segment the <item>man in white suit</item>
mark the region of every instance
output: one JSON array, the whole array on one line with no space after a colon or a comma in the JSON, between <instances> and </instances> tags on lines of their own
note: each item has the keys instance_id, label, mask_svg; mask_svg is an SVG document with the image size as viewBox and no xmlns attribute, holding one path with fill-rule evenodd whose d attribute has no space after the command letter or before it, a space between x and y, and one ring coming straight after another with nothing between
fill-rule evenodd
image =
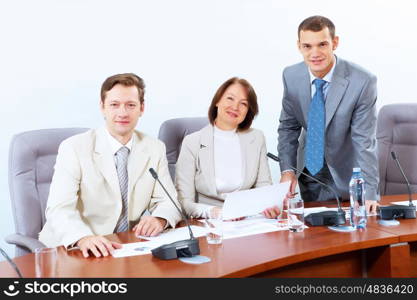
<instances>
[{"instance_id":1,"label":"man in white suit","mask_svg":"<svg viewBox=\"0 0 417 300\"><path fill-rule=\"evenodd\" d=\"M321 16L314 16L303 20L298 29L298 48L305 61L286 68L283 73L284 93L278 133L278 150L281 161L282 181L292 181L290 193L294 193L298 178L289 166L296 166L298 157L298 167L318 179L334 187L340 196L345 199L349 198L348 186L353 167L360 167L366 183L365 197L368 210L375 211L377 205L375 200L379 200L378 184L379 180L376 150L376 110L375 105L377 97L376 77L359 66L335 56L334 52L338 46L339 38L335 34L335 26L329 19ZM302 197L306 201L324 201L336 198L330 191L301 174L298 180Z\"/></svg>"},{"instance_id":2,"label":"man in white suit","mask_svg":"<svg viewBox=\"0 0 417 300\"><path fill-rule=\"evenodd\" d=\"M168 171L165 148L163 143L134 129L144 110L144 81L133 73L112 75L102 84L100 107L106 123L104 128L96 129L71 137L60 144L46 211L47 221L39 236L40 241L49 246L63 245L67 247L78 246L86 258L91 250L95 257L106 256L121 245L106 239L104 235L125 231L130 229L134 230L136 235L155 236L169 226L174 227L181 218L180 214L148 171L152 167L158 172L160 179L175 200L176 193Z\"/></svg>"}]
</instances>

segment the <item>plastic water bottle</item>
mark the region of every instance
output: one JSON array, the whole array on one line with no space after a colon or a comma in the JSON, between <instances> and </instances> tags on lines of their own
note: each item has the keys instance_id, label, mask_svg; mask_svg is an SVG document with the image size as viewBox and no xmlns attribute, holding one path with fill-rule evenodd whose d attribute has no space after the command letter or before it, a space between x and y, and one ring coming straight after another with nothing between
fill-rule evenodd
<instances>
[{"instance_id":1,"label":"plastic water bottle","mask_svg":"<svg viewBox=\"0 0 417 300\"><path fill-rule=\"evenodd\" d=\"M357 228L366 228L367 223L367 219L365 201L365 182L362 176L360 168L353 168L353 172L352 177L349 184L350 200L350 212L351 214L350 219L351 225Z\"/></svg>"}]
</instances>

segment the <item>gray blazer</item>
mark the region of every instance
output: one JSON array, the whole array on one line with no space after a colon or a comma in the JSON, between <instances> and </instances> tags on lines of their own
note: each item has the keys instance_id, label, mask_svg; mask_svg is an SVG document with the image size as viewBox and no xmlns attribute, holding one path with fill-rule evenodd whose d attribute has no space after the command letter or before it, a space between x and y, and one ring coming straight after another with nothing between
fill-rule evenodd
<instances>
[{"instance_id":1,"label":"gray blazer","mask_svg":"<svg viewBox=\"0 0 417 300\"><path fill-rule=\"evenodd\" d=\"M378 172L378 163L376 151L376 110L375 105L377 98L376 77L357 65L341 59L337 57L337 62L329 88L325 104L326 115L325 144L325 159L340 195L344 198L348 198L348 186L353 167L360 167L366 182L366 200L379 200L378 185L379 181ZM309 107L311 100L311 88L309 72L307 66L303 62L286 68L283 73L284 94L282 102L282 108L278 133L278 152L282 161L280 165L281 170L289 169L288 164L296 165L298 152L298 168L304 169L304 155L305 133L307 126L307 119Z\"/></svg>"},{"instance_id":2,"label":"gray blazer","mask_svg":"<svg viewBox=\"0 0 417 300\"><path fill-rule=\"evenodd\" d=\"M213 206L222 206L224 199L217 191L215 182L214 161L213 132L213 125L207 125L206 127L185 137L183 141L181 151L176 166L175 184L178 194L178 198L188 215L194 217L207 217L208 210ZM238 133L245 165L244 168L245 172L244 181L240 189L244 190L272 184L269 166L267 160L265 138L261 131L254 129Z\"/></svg>"}]
</instances>

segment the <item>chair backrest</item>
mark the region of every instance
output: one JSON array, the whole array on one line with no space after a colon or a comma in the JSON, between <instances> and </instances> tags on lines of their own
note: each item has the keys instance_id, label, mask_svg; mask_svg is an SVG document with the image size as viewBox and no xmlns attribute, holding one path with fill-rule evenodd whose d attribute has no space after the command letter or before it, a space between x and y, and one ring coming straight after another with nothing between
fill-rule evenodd
<instances>
[{"instance_id":1,"label":"chair backrest","mask_svg":"<svg viewBox=\"0 0 417 300\"><path fill-rule=\"evenodd\" d=\"M87 131L87 128L64 128L60 129L46 129L23 132L14 136L10 144L9 153L9 167L8 172L9 184L9 188L16 233L38 239L38 234L41 230L45 222L45 212L48 195L59 145L64 140L73 135Z\"/></svg>"},{"instance_id":2,"label":"chair backrest","mask_svg":"<svg viewBox=\"0 0 417 300\"><path fill-rule=\"evenodd\" d=\"M380 183L380 195L404 194L408 192L406 184L401 173L391 155L391 151L395 151L406 176L410 182L412 192L417 192L417 182L417 104L407 103L402 104L392 104L384 106L379 110L377 125L377 135Z\"/></svg>"},{"instance_id":3,"label":"chair backrest","mask_svg":"<svg viewBox=\"0 0 417 300\"><path fill-rule=\"evenodd\" d=\"M172 180L176 179L175 178L175 167L181 148L182 142L185 136L189 134L199 130L206 126L209 122L207 117L197 117L193 118L181 118L171 119L163 122L159 130L158 138L164 142L166 146L166 151L169 169Z\"/></svg>"}]
</instances>

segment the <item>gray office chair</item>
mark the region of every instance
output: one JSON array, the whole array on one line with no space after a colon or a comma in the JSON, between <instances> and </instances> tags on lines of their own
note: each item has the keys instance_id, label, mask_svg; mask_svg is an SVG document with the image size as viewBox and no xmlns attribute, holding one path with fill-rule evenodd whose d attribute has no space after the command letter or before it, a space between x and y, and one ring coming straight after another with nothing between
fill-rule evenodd
<instances>
[{"instance_id":1,"label":"gray office chair","mask_svg":"<svg viewBox=\"0 0 417 300\"><path fill-rule=\"evenodd\" d=\"M183 139L187 135L194 132L199 130L206 126L209 122L207 117L197 117L193 118L181 118L171 119L166 121L161 124L159 131L158 138L164 142L166 146L166 151L168 163L169 170L172 180L176 179L175 178L175 167L180 151Z\"/></svg>"},{"instance_id":2,"label":"gray office chair","mask_svg":"<svg viewBox=\"0 0 417 300\"><path fill-rule=\"evenodd\" d=\"M86 128L64 128L60 129L49 129L37 130L25 132L15 135L12 139L9 150L9 188L16 233L6 237L6 242L16 245L16 257L30 252L39 247L45 246L38 239L38 235L42 228L45 222L45 212L48 195L59 145L65 139L71 136L89 130Z\"/></svg>"},{"instance_id":3,"label":"gray office chair","mask_svg":"<svg viewBox=\"0 0 417 300\"><path fill-rule=\"evenodd\" d=\"M395 151L402 167L410 183L412 192L417 192L417 182L417 104L407 103L401 104L392 104L383 106L379 111L377 123L377 136L379 165L380 183L380 195L405 194L408 192L405 181L395 162L391 156L391 151Z\"/></svg>"}]
</instances>

